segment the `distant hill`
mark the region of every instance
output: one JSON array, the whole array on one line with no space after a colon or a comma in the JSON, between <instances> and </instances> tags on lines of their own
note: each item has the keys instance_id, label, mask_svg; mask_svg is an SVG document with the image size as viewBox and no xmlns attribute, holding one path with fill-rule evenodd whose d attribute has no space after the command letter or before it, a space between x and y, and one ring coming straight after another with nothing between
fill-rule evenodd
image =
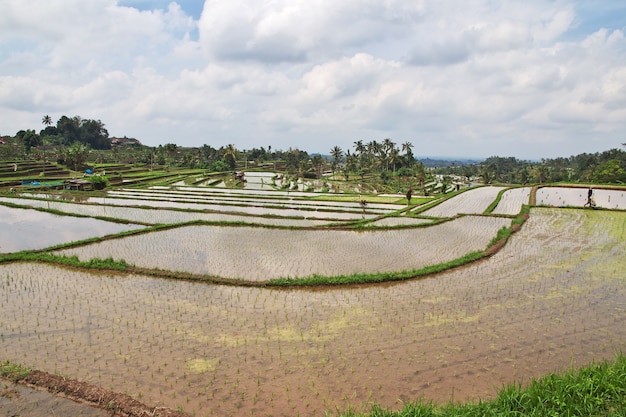
<instances>
[{"instance_id":1,"label":"distant hill","mask_svg":"<svg viewBox=\"0 0 626 417\"><path fill-rule=\"evenodd\" d=\"M458 159L432 158L428 157L426 158L416 158L417 162L421 162L427 167L432 168L454 166L461 166L477 164L482 163L485 159ZM308 155L311 157L318 155L321 155L324 160L328 161L332 160L332 156L325 154L316 153L312 153Z\"/></svg>"},{"instance_id":2,"label":"distant hill","mask_svg":"<svg viewBox=\"0 0 626 417\"><path fill-rule=\"evenodd\" d=\"M417 160L423 163L427 167L433 168L440 167L444 167L456 165L457 166L461 166L477 164L483 162L483 160L473 159L455 159L451 160L445 159L422 158Z\"/></svg>"}]
</instances>

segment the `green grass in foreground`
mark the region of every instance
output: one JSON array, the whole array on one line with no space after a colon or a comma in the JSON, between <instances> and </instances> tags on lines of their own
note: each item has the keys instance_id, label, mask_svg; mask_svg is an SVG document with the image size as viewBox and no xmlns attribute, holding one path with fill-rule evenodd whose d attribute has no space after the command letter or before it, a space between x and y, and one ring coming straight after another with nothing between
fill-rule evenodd
<instances>
[{"instance_id":1,"label":"green grass in foreground","mask_svg":"<svg viewBox=\"0 0 626 417\"><path fill-rule=\"evenodd\" d=\"M374 417L465 417L554 416L594 416L611 417L626 416L626 356L619 354L613 362L606 361L577 370L573 370L561 375L552 374L531 382L529 386L523 389L518 385L511 385L503 388L495 400L473 403L440 405L424 402L407 403L401 411L389 411L374 405L370 412L365 414L350 412L341 415L347 417L365 416Z\"/></svg>"}]
</instances>

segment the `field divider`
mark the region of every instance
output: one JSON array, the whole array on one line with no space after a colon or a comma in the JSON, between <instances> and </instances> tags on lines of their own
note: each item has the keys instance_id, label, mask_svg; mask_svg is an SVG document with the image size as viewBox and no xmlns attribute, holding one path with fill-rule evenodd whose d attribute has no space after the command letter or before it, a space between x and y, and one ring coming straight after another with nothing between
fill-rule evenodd
<instances>
[{"instance_id":1,"label":"field divider","mask_svg":"<svg viewBox=\"0 0 626 417\"><path fill-rule=\"evenodd\" d=\"M368 274L359 274L328 276L315 275L299 278L286 277L262 281L253 281L242 278L228 278L211 275L140 267L128 264L124 259L116 260L109 257L104 259L94 258L84 261L79 260L78 257L53 254L52 250L85 245L111 239L192 225L216 225L226 227L237 227L243 225L238 223L218 223L199 220L190 222L152 226L144 229L128 231L113 235L93 238L57 246L43 250L24 251L0 256L0 263L25 261L42 262L62 265L68 267L90 270L105 270L138 274L160 277L228 285L262 287L299 287L367 284L398 281L425 277L462 266L493 255L503 247L511 235L521 229L521 225L529 218L530 206L524 205L509 227L502 227L484 250L474 251L444 263L430 265L414 270ZM256 224L256 225L244 224L244 227L290 229L294 227ZM319 227L309 227L311 231Z\"/></svg>"}]
</instances>

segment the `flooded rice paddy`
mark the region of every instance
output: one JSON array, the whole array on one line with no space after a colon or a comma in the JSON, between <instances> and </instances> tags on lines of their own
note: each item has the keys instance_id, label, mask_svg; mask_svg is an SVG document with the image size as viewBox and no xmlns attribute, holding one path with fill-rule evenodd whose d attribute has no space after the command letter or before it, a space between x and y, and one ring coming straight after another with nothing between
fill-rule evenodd
<instances>
[{"instance_id":1,"label":"flooded rice paddy","mask_svg":"<svg viewBox=\"0 0 626 417\"><path fill-rule=\"evenodd\" d=\"M495 209L493 210L493 214L514 215L520 212L522 205L529 203L531 187L521 187L519 188L515 188L508 190L503 193L499 202Z\"/></svg>"},{"instance_id":2,"label":"flooded rice paddy","mask_svg":"<svg viewBox=\"0 0 626 417\"><path fill-rule=\"evenodd\" d=\"M452 217L459 213L472 214L482 214L496 198L499 192L505 189L504 187L487 186L471 189L460 194L422 213L424 216L441 217Z\"/></svg>"},{"instance_id":3,"label":"flooded rice paddy","mask_svg":"<svg viewBox=\"0 0 626 417\"><path fill-rule=\"evenodd\" d=\"M624 291L626 263L625 213L584 210L532 209L530 220L503 250L487 260L430 278L389 285L337 289L279 290L208 285L133 275L92 274L39 264L17 263L0 265L0 338L5 359L90 382L140 398L143 402L181 408L196 415L240 415L311 416L348 407L367 409L372 402L399 409L403 402L421 398L442 401L492 397L503 384L528 381L532 377L613 357L614 352L626 349L626 295Z\"/></svg>"},{"instance_id":4,"label":"flooded rice paddy","mask_svg":"<svg viewBox=\"0 0 626 417\"><path fill-rule=\"evenodd\" d=\"M13 208L0 205L0 254L29 250L43 249L55 245L72 242L89 238L118 233L139 228L142 226L115 223L91 218L81 218L52 214L31 209Z\"/></svg>"},{"instance_id":5,"label":"flooded rice paddy","mask_svg":"<svg viewBox=\"0 0 626 417\"><path fill-rule=\"evenodd\" d=\"M334 221L298 218L280 217L267 217L248 215L239 215L234 213L192 211L177 210L164 208L150 207L137 208L105 204L84 204L59 201L0 197L0 202L5 202L25 206L57 210L68 213L94 217L96 216L122 219L132 222L152 224L166 224L190 222L197 220L211 222L228 222L295 227L312 227L328 225Z\"/></svg>"},{"instance_id":6,"label":"flooded rice paddy","mask_svg":"<svg viewBox=\"0 0 626 417\"><path fill-rule=\"evenodd\" d=\"M123 259L128 263L145 268L153 268L256 281L290 277L308 277L313 275L334 276L354 274L409 271L454 260L470 252L483 250L502 227L510 225L511 219L482 216L466 216L429 227L404 229L369 231L341 230L291 230L257 227L205 226L188 226L115 239L79 247L61 250L55 253L69 256L74 255L80 259L103 258Z\"/></svg>"},{"instance_id":7,"label":"flooded rice paddy","mask_svg":"<svg viewBox=\"0 0 626 417\"><path fill-rule=\"evenodd\" d=\"M560 187L544 187L537 190L536 199L536 204L558 207L583 207L587 202L588 189L580 187L576 188ZM626 210L626 190L595 189L591 192L598 208Z\"/></svg>"},{"instance_id":8,"label":"flooded rice paddy","mask_svg":"<svg viewBox=\"0 0 626 417\"><path fill-rule=\"evenodd\" d=\"M170 280L131 274L93 273L34 263L0 263L0 343L5 359L127 393L145 403L183 409L197 416L271 415L276 416L318 416L350 408L367 411L374 402L386 407L401 408L403 403L421 398L440 402L493 397L503 384L528 382L530 378L589 364L626 349L626 274L626 212L534 208L523 228L497 253L488 259L427 278L392 284L338 288L290 289L247 288ZM486 246L499 227L508 225L511 219L481 216L465 216L439 225L409 229L350 231L344 230L290 230L242 226L189 226L107 241L65 251L85 258L114 256L139 265L261 280L274 275L344 274L345 264L357 271L374 272L376 268L409 269L455 257ZM449 200L438 215L485 211L499 191L486 186L487 192L462 194ZM526 188L504 192L499 208L500 214L516 213L527 200ZM172 210L93 205L99 209L123 211L126 216L148 216L147 212L165 212L145 223L169 222ZM396 217L373 222L374 226L396 226L424 220ZM81 205L47 201L69 208ZM47 213L2 207L22 213ZM179 212L186 215L220 214Z\"/></svg>"},{"instance_id":9,"label":"flooded rice paddy","mask_svg":"<svg viewBox=\"0 0 626 417\"><path fill-rule=\"evenodd\" d=\"M116 195L116 197L88 197L81 203L115 206L122 206L147 207L167 209L194 210L207 210L224 213L263 216L270 216L289 217L309 219L348 220L352 220L364 218L373 218L386 213L379 211L366 210L364 214L362 210L352 209L328 209L321 207L317 209L290 208L286 207L281 208L264 205L243 205L213 204L197 202L186 202L165 200L161 200L157 197L145 199L135 198L129 198Z\"/></svg>"}]
</instances>

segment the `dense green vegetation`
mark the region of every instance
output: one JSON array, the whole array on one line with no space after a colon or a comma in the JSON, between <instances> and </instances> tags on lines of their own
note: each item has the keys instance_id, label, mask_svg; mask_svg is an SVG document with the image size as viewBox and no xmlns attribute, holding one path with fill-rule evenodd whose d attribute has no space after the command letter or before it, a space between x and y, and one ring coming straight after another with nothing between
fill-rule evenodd
<instances>
[{"instance_id":1,"label":"dense green vegetation","mask_svg":"<svg viewBox=\"0 0 626 417\"><path fill-rule=\"evenodd\" d=\"M473 182L517 184L538 184L563 181L576 183L621 184L626 183L626 150L612 149L598 153L531 161L519 160L514 157L492 156L481 162L469 161L437 161L416 157L413 143L405 142L400 145L390 139L353 142L353 150L333 146L328 155L312 154L300 149L276 150L269 146L242 150L231 144L217 148L207 144L196 147L181 147L173 143L152 147L143 145L135 138L111 138L102 121L63 116L54 124L49 115L42 118L43 129L37 133L35 129L21 130L14 135L1 138L7 143L0 145L0 160L17 162L29 160L40 161L45 179L45 161L54 162L73 171L81 173L86 169L121 175L120 166L131 166L140 172L150 171L159 177L172 170L188 169L214 173L248 169L264 169L285 173L296 178L316 179L331 174L336 182L341 178L347 185L356 184L365 192L413 192L426 195L454 190L460 182ZM108 185L108 178L97 180L100 186ZM124 176L133 174L125 167Z\"/></svg>"},{"instance_id":2,"label":"dense green vegetation","mask_svg":"<svg viewBox=\"0 0 626 417\"><path fill-rule=\"evenodd\" d=\"M516 184L567 182L605 184L626 184L626 151L618 149L611 149L603 152L591 154L585 153L573 156L550 159L543 159L539 162L524 161L513 157L507 157L491 156L481 163L462 166L449 166L436 169L435 172L448 175L470 176L480 176L486 184L494 182Z\"/></svg>"}]
</instances>

